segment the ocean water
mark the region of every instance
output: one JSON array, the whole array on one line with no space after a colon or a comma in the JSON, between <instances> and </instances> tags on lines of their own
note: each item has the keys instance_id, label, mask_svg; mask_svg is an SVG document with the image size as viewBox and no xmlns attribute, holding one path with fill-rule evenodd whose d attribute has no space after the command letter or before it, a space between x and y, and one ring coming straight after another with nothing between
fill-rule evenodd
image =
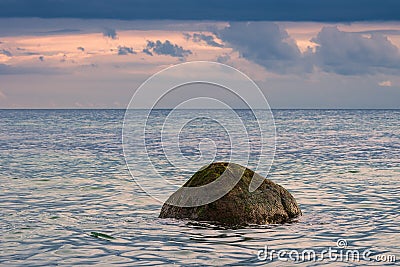
<instances>
[{"instance_id":1,"label":"ocean water","mask_svg":"<svg viewBox=\"0 0 400 267\"><path fill-rule=\"evenodd\" d=\"M370 266L397 265L400 259L400 110L273 110L276 128L276 153L268 178L288 189L297 200L304 215L291 224L260 226L231 229L209 224L157 218L162 204L144 192L136 183L127 169L122 148L122 128L125 110L0 110L0 264L6 266L56 266L86 265L151 266L157 265L184 266L260 266L269 263L276 266L354 266L359 265ZM182 136L181 152L187 157L201 157L196 141L204 128L204 123L193 123ZM224 160L227 155L224 132L209 130L206 137L217 140L216 160ZM190 171L178 173L173 167L164 168L162 174L183 183ZM315 251L317 260L296 260L296 253L302 254L305 249ZM149 152L156 166L160 143L155 139ZM360 259L339 257L351 249L360 252ZM145 182L149 171L145 168L131 170ZM147 186L161 191L161 186L148 180ZM92 236L91 232L107 234L114 239ZM250 139L257 140L257 131L250 131ZM323 252L330 249L338 251L329 255ZM263 257L265 248L271 257ZM172 191L173 187L165 189L162 193Z\"/></svg>"}]
</instances>

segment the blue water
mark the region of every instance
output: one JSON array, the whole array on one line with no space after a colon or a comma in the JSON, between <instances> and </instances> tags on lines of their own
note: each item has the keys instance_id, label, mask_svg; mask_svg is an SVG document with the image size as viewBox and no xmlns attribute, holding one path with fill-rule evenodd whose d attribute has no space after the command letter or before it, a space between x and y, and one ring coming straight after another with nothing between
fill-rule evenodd
<instances>
[{"instance_id":1,"label":"blue water","mask_svg":"<svg viewBox=\"0 0 400 267\"><path fill-rule=\"evenodd\" d=\"M245 266L271 264L278 266L302 265L307 266L336 266L397 264L375 261L378 256L395 256L398 264L400 259L400 126L400 110L274 110L277 137L276 152L269 178L287 188L296 198L304 214L297 222L284 225L227 229L202 223L161 219L157 218L162 204L146 194L133 180L125 164L121 138L124 110L0 110L0 263L5 266L101 265L138 266L168 265L183 266L211 266L228 265ZM337 239L346 239L348 249L371 250L371 260L351 261L329 260L300 262L257 259L257 252L266 246L275 250L312 249L319 252L330 247L337 248ZM187 156L199 157L199 151L193 148L193 140L197 140L204 124L200 123L192 126L182 137L182 152ZM109 234L115 239L96 238L89 234L93 231ZM207 131L207 138L224 138L223 132ZM218 159L224 159L224 143L219 143ZM183 182L188 178L184 172L174 180ZM138 169L137 172L145 177L147 169ZM164 170L164 174L176 173L176 170ZM160 187L154 183L155 191Z\"/></svg>"}]
</instances>

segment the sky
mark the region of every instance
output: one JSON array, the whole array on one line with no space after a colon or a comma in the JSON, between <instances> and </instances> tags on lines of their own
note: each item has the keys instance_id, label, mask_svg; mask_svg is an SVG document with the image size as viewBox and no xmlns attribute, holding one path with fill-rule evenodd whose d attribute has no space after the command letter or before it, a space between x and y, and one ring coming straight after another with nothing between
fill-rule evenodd
<instances>
[{"instance_id":1,"label":"sky","mask_svg":"<svg viewBox=\"0 0 400 267\"><path fill-rule=\"evenodd\" d=\"M400 2L363 0L345 1L316 0L218 1L137 1L120 0L110 1L60 1L0 0L0 108L126 108L135 90L151 75L171 65L198 60L215 61L235 67L253 79L263 92L272 108L400 108L400 12Z\"/></svg>"}]
</instances>

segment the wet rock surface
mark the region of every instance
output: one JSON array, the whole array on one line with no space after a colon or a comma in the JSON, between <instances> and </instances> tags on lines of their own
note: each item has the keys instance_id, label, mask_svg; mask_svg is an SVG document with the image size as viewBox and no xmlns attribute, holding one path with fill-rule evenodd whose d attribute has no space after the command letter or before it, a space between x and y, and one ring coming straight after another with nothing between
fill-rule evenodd
<instances>
[{"instance_id":1,"label":"wet rock surface","mask_svg":"<svg viewBox=\"0 0 400 267\"><path fill-rule=\"evenodd\" d=\"M239 180L237 184L225 195L221 198L215 201L205 205L194 207L181 207L168 204L173 202L167 200L161 210L159 217L164 218L186 219L198 221L207 221L225 225L273 224L279 224L289 222L293 219L301 215L301 211L295 199L286 189L270 180L265 178L261 185L253 192L249 192L249 185L254 175L261 177L256 173L240 165L231 163L217 162L199 170L182 187L199 187L211 183L220 177L224 172L228 175ZM169 197L169 200L173 199L178 191ZM240 181L236 176L241 175Z\"/></svg>"}]
</instances>

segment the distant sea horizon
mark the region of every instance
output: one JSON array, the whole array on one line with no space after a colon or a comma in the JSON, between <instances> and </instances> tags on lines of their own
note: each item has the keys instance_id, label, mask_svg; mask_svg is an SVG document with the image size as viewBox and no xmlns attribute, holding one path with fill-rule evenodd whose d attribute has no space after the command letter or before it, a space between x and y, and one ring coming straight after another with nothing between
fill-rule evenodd
<instances>
[{"instance_id":1,"label":"distant sea horizon","mask_svg":"<svg viewBox=\"0 0 400 267\"><path fill-rule=\"evenodd\" d=\"M351 110L400 110L400 106L399 108L271 108L271 110ZM127 110L127 108L0 108L0 110L50 110L48 111L55 110ZM230 110L228 109L206 108L192 108L188 109L177 109L180 110ZM264 110L255 108L254 109L236 108L231 108L234 110ZM176 108L174 108L157 108L153 110L172 110ZM130 109L133 110L148 110L146 109Z\"/></svg>"}]
</instances>

